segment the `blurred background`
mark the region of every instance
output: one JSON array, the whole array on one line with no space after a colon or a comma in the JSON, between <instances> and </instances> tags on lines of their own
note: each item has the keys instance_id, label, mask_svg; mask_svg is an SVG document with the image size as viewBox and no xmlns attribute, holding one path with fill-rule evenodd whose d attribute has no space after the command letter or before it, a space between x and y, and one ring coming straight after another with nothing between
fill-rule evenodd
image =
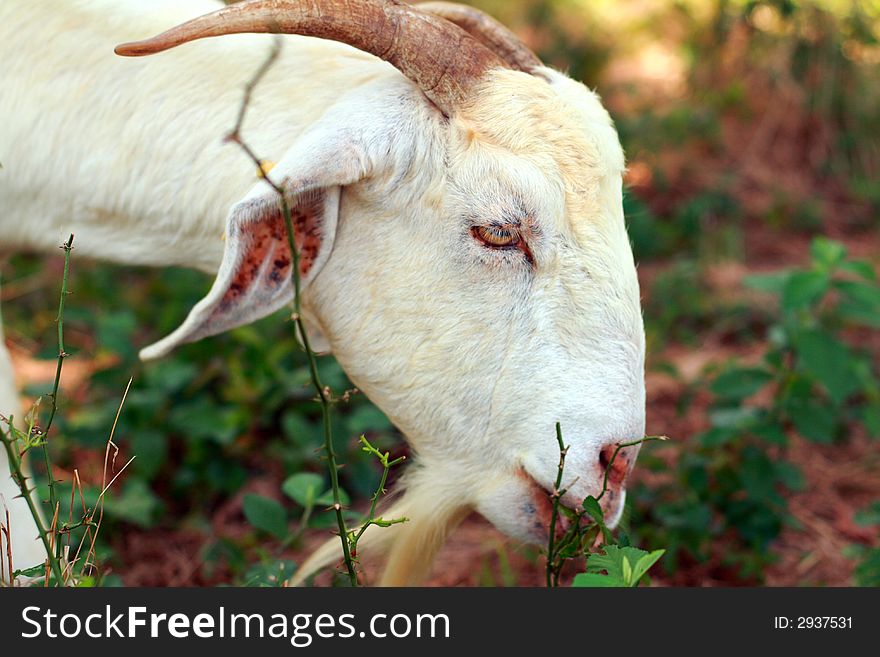
<instances>
[{"instance_id":1,"label":"blurred background","mask_svg":"<svg viewBox=\"0 0 880 657\"><path fill-rule=\"evenodd\" d=\"M596 88L615 121L628 158L625 209L642 288L648 345L648 431L672 440L644 446L630 489L622 530L639 548L668 550L652 573L653 585L880 585L880 229L880 2L833 0L473 0L520 34L545 62ZM140 364L135 350L172 331L211 284L209 277L189 271L122 268L79 261L75 250L65 326L67 349L61 407L51 448L58 478L71 482L75 468L93 500L100 487L107 437L129 377L134 379L116 434L121 462L138 455L108 496L98 549L103 585L271 585L328 535L332 517L321 511L328 478L319 456L320 420L302 355L281 315L184 348L158 363ZM30 400L49 392L56 365L55 321L63 260L18 256L2 264L2 304L9 345ZM544 560L537 550L513 544L479 518L470 518L444 548L432 584L541 585ZM378 483L379 465L359 450L359 434L395 455L406 453L400 437L381 412L356 393L334 413L334 441L345 465L341 481L354 509L362 509ZM338 393L352 387L332 357L320 358L322 379Z\"/></svg>"}]
</instances>

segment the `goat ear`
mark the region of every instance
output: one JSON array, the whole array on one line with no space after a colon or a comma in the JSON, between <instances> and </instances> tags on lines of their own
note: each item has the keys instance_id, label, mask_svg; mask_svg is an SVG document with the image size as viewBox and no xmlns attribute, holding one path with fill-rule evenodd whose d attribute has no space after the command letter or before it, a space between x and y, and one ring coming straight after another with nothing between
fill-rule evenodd
<instances>
[{"instance_id":1,"label":"goat ear","mask_svg":"<svg viewBox=\"0 0 880 657\"><path fill-rule=\"evenodd\" d=\"M260 181L245 198L233 207L227 221L226 243L222 261L211 291L192 310L183 324L169 336L141 351L140 356L145 360L163 356L179 345L195 341L257 320L283 307L293 299L292 264L285 223L277 193L266 181ZM303 288L315 278L330 255L335 238L342 188L365 178L372 172L376 154L368 145L382 153L387 152L387 132L378 127L373 135L365 127L377 125L369 117L373 109L369 103L343 104L329 111L298 139L269 175L283 189L291 211L297 249L300 254L300 271Z\"/></svg>"},{"instance_id":2,"label":"goat ear","mask_svg":"<svg viewBox=\"0 0 880 657\"><path fill-rule=\"evenodd\" d=\"M228 222L224 255L218 274L208 295L195 306L183 324L169 336L141 351L140 356L146 360L163 356L181 344L193 342L255 321L281 308L293 300L292 270L293 260L288 241L285 222L277 194L262 183L244 200L233 207ZM314 278L329 256L336 231L340 193L340 186L317 188L298 194L289 202L296 246L300 255L300 274L303 287Z\"/></svg>"}]
</instances>

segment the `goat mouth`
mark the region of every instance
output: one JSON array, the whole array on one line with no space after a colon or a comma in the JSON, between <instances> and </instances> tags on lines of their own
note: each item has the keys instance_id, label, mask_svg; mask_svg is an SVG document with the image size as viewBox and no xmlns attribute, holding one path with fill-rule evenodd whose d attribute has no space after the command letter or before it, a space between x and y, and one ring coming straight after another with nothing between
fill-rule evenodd
<instances>
[{"instance_id":1,"label":"goat mouth","mask_svg":"<svg viewBox=\"0 0 880 657\"><path fill-rule=\"evenodd\" d=\"M554 500L554 491L546 488L525 471L521 471L521 475L527 484L529 491L524 507L530 517L532 528L532 534L542 542L548 539L551 526L554 522L553 514ZM563 536L570 526L571 522L567 514L557 512L555 520L555 533L557 538Z\"/></svg>"},{"instance_id":2,"label":"goat mouth","mask_svg":"<svg viewBox=\"0 0 880 657\"><path fill-rule=\"evenodd\" d=\"M528 495L524 506L530 517L532 535L539 541L546 541L549 537L550 527L553 522L554 490L546 487L522 468L520 474L528 487ZM559 501L561 507L556 515L554 527L556 538L561 538L570 528L574 520L572 514L581 515L581 502L569 494L563 495ZM600 498L600 505L606 520L606 526L610 528L616 526L625 495L623 491L610 487Z\"/></svg>"}]
</instances>

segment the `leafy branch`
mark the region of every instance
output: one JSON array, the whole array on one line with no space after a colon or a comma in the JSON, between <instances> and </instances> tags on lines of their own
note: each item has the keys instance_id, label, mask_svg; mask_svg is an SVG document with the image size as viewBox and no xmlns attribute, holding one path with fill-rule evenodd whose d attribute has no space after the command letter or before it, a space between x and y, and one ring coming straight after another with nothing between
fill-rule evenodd
<instances>
[{"instance_id":1,"label":"leafy branch","mask_svg":"<svg viewBox=\"0 0 880 657\"><path fill-rule=\"evenodd\" d=\"M0 415L0 439L6 452L12 478L27 506L38 532L38 537L46 553L46 559L43 563L22 569L14 569L12 561L11 538L8 512L4 532L7 543L9 579L12 583L17 576L32 577L45 573L45 585L49 586L52 576L56 585L63 585L71 582L84 583L83 577L93 566L96 539L101 523L105 495L134 459L134 456L107 482L108 468L113 466L118 450L113 442L113 437L131 382L120 402L105 453L102 488L93 508L86 508L78 472L74 469L74 482L71 490L68 522L59 521L60 505L56 487L59 482L54 478L48 448L48 436L58 409L58 397L63 362L67 355L64 345L64 313L69 281L70 259L74 238L72 234L61 246L65 253L64 269L57 321L59 353L52 393L52 404L45 431L38 427L38 411L41 399L37 400L25 417L26 425L24 431L15 426L14 418ZM23 457L34 447L42 447L49 486L52 521L47 526L31 494L34 489L29 487L22 463ZM83 529L84 533L71 560L71 536L78 529ZM82 516L75 522L73 515L77 491L82 503ZM87 544L84 565L79 575L74 575L74 568ZM111 460L110 454L111 446L115 450ZM61 543L66 535L66 546Z\"/></svg>"},{"instance_id":2,"label":"leafy branch","mask_svg":"<svg viewBox=\"0 0 880 657\"><path fill-rule=\"evenodd\" d=\"M61 541L56 541L54 529L59 509L56 487L58 483L54 476L48 449L48 436L58 408L58 395L60 380L64 360L68 355L64 347L64 311L68 288L70 264L70 255L73 248L74 235L70 234L69 239L59 247L65 251L63 277L57 318L58 356L52 393L50 395L52 402L50 413L45 430L41 430L37 424L36 404L28 419L27 433L18 430L14 425L12 417L6 418L0 415L0 420L8 427L6 432L0 432L0 438L7 453L11 474L37 526L39 537L47 554L47 566L52 572L59 583L63 581L60 560ZM38 445L42 447L50 497L50 505L53 515L53 532L47 529L30 493L34 490L29 488L22 467L22 457L30 449ZM20 452L15 446L20 443L24 446Z\"/></svg>"},{"instance_id":3,"label":"leafy branch","mask_svg":"<svg viewBox=\"0 0 880 657\"><path fill-rule=\"evenodd\" d=\"M385 486L390 469L404 461L406 457L402 456L390 461L390 452L383 453L376 448L362 435L360 439L363 451L375 456L383 467L380 482L375 492L371 498L371 504L366 519L358 530L349 532L348 541L352 558L356 560L358 542L370 526L376 526L385 528L408 521L406 517L387 520L376 516L376 509L379 498L386 492Z\"/></svg>"},{"instance_id":4,"label":"leafy branch","mask_svg":"<svg viewBox=\"0 0 880 657\"><path fill-rule=\"evenodd\" d=\"M57 582L62 582L62 571L60 563L53 548L53 540L43 521L42 517L31 496L33 489L28 486L28 478L23 474L21 457L16 446L18 442L26 440L28 435L14 427L13 422L14 418L0 415L0 420L7 426L7 431L0 431L0 439L7 454L11 476L20 492L20 497L24 499L35 522L40 540L47 555L47 561ZM12 569L11 550L9 557L10 565L10 583L14 580L15 573ZM7 532L7 541L11 546L10 536Z\"/></svg>"},{"instance_id":5,"label":"leafy branch","mask_svg":"<svg viewBox=\"0 0 880 657\"><path fill-rule=\"evenodd\" d=\"M617 444L605 469L602 489L597 497L587 496L583 501L580 509L568 508L560 502L569 489L561 487L568 448L564 443L560 424L556 422L556 437L560 453L558 469L554 489L550 494L552 505L545 572L547 587L558 587L561 572L567 560L587 555L587 573L596 576L585 584L581 574L576 579L575 585L588 586L635 586L648 569L661 557L664 551L660 550L650 553L651 561L643 557L649 553L627 546L621 547L615 544L614 537L606 524L600 502L608 490L608 480L613 465L621 450L650 441L667 441L667 436L646 436L640 439ZM600 532L602 536L604 556L591 553ZM557 539L557 525L562 515L569 521L564 532ZM622 565L611 570L606 567L609 559ZM595 577L604 578L601 583L595 583ZM604 569L608 575L597 574Z\"/></svg>"}]
</instances>

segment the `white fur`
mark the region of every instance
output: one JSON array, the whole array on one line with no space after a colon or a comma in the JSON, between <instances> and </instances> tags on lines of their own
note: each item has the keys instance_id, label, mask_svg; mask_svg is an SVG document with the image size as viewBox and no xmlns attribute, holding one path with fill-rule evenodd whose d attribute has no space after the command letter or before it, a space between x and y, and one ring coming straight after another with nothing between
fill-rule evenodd
<instances>
[{"instance_id":1,"label":"white fur","mask_svg":"<svg viewBox=\"0 0 880 657\"><path fill-rule=\"evenodd\" d=\"M541 542L547 530L537 506L554 484L559 454L553 427L558 420L570 449L566 468L567 503L575 504L601 487L600 450L644 435L644 343L637 279L623 220L621 190L624 157L610 119L594 93L557 72L492 71L476 98L447 120L415 86L384 62L339 44L289 36L280 60L257 91L244 135L260 155L280 164L272 173L293 201L309 189L341 189L336 218L304 290L304 315L353 380L401 429L419 457L399 504L411 522L367 535L376 548L391 551L384 583L413 584L427 573L438 545L463 514L474 508L517 539ZM221 273L205 303L223 295L225 275L246 244L232 239L223 257L220 236L250 221L241 210L270 202L273 193L264 182L255 186L253 164L221 139L233 123L243 85L265 55L270 40L263 36L232 36L198 42L140 61L114 57L114 44L151 35L218 6L206 0L139 2L132 0L53 0L0 6L0 57L8 63L0 105L0 204L0 249L54 250L66 234L76 232L77 254L122 262L192 266ZM474 241L470 229L504 217L529 225L533 267L519 251L494 251ZM199 337L204 314L198 307L179 331L144 354L157 357L184 339ZM299 578L334 559L327 547L300 571ZM619 516L624 496L619 489L606 510L610 518ZM268 308L249 308L244 315L257 317Z\"/></svg>"}]
</instances>

